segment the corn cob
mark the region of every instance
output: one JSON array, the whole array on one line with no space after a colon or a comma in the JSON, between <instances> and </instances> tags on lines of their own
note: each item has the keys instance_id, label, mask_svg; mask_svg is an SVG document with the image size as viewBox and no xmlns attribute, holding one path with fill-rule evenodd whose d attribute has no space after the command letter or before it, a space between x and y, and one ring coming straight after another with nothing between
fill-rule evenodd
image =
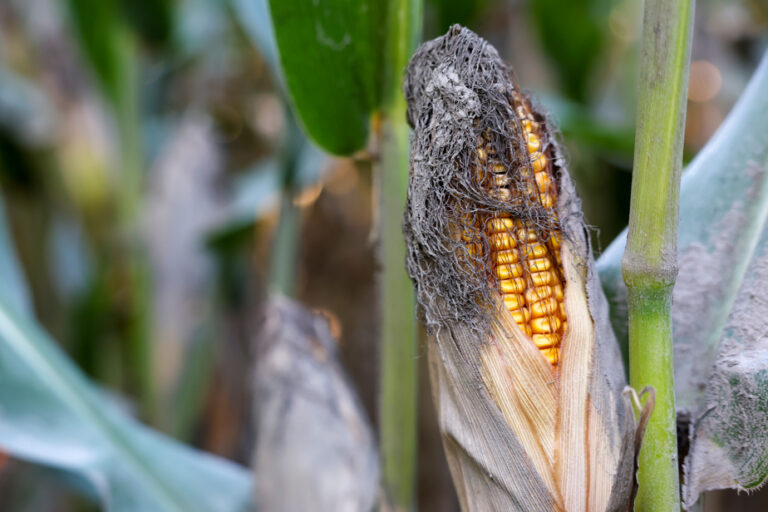
<instances>
[{"instance_id":1,"label":"corn cob","mask_svg":"<svg viewBox=\"0 0 768 512\"><path fill-rule=\"evenodd\" d=\"M461 236L471 256L478 257L481 247L479 229L483 229L488 240L489 257L477 259L493 271L490 277L501 295L504 305L520 328L531 340L552 365L557 365L559 358L559 347L567 325L564 304L564 279L560 254L560 233L554 232L541 236L532 222L513 218L510 213L498 213L490 216L481 228L471 219L465 216L465 224ZM514 110L523 129L530 167L520 169L523 185L513 181L509 171L499 160L488 138L482 136L478 139L477 154L477 176L486 187L489 194L499 201L510 202L519 194L527 194L526 200L534 202L554 215L557 193L554 183L551 154L543 146L543 133L540 123L536 121L529 103L521 93L514 93L512 99Z\"/></svg>"}]
</instances>

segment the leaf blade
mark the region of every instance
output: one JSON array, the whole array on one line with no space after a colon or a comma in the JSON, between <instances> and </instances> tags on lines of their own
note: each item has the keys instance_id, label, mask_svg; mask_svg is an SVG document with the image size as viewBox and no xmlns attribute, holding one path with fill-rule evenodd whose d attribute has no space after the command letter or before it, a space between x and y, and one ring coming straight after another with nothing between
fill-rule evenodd
<instances>
[{"instance_id":1,"label":"leaf blade","mask_svg":"<svg viewBox=\"0 0 768 512\"><path fill-rule=\"evenodd\" d=\"M134 510L182 511L187 510L238 511L246 507L250 496L250 477L247 471L227 462L199 452L156 433L134 421L105 400L35 322L26 284L16 259L6 227L4 213L0 204L0 296L0 446L14 456L78 474L91 483L108 510L119 512Z\"/></svg>"},{"instance_id":2,"label":"leaf blade","mask_svg":"<svg viewBox=\"0 0 768 512\"><path fill-rule=\"evenodd\" d=\"M77 473L86 478L96 489L109 510L121 511L149 505L151 510L241 510L248 502L250 479L246 471L226 462L196 452L136 423L112 405L103 401L84 377L33 322L14 313L4 302L0 302L0 437L3 448L18 457ZM224 498L218 493L225 489Z\"/></svg>"},{"instance_id":3,"label":"leaf blade","mask_svg":"<svg viewBox=\"0 0 768 512\"><path fill-rule=\"evenodd\" d=\"M382 10L375 0L356 1L352 0L338 0L331 9L326 3L309 0L270 0L270 9L282 72L297 116L311 139L328 152L339 155L349 155L365 146L368 136L369 116L377 104L380 93L375 74L382 52L382 29L373 21Z\"/></svg>"}]
</instances>

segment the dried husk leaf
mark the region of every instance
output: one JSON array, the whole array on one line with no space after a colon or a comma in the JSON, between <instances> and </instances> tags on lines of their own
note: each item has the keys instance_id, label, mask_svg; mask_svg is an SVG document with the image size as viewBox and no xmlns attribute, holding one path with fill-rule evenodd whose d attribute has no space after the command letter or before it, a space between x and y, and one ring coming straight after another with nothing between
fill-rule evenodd
<instances>
[{"instance_id":1,"label":"dried husk leaf","mask_svg":"<svg viewBox=\"0 0 768 512\"><path fill-rule=\"evenodd\" d=\"M256 480L255 491L259 510L266 512L341 511L356 512L373 510L377 500L379 479L378 456L372 430L356 394L339 362L336 341L331 335L326 319L285 298L273 297L266 308L264 322L257 341L257 359L254 384L255 438L254 469Z\"/></svg>"},{"instance_id":2,"label":"dried husk leaf","mask_svg":"<svg viewBox=\"0 0 768 512\"><path fill-rule=\"evenodd\" d=\"M696 414L691 430L690 452L684 463L685 484L683 488L685 508L694 506L701 492L714 489L731 488L743 491L754 490L763 485L768 477L768 368L768 339L765 335L768 331L768 297L765 293L765 285L768 281L768 230L764 230L753 260L748 268L724 331L718 354L704 391L702 410Z\"/></svg>"},{"instance_id":3,"label":"dried husk leaf","mask_svg":"<svg viewBox=\"0 0 768 512\"><path fill-rule=\"evenodd\" d=\"M431 375L445 449L463 510L565 510L580 511L629 510L633 487L636 431L631 402L623 393L626 383L619 350L609 322L607 305L596 272L578 198L554 139L546 142L554 147L559 192L555 222L530 205L496 203L472 183L473 170L466 171L476 150L478 130L502 135L514 150L520 135L511 128L516 121L507 99L516 86L494 49L471 31L455 26L444 36L424 44L412 58L406 83L409 119L414 127L411 180L404 228L408 247L408 264L432 337L429 347ZM557 227L562 234L562 263L566 280L565 299L568 327L562 342L559 367L552 367L516 324L483 272L474 272L461 255L461 246L451 242L459 216L450 209L462 192L478 211L502 211L542 228Z\"/></svg>"}]
</instances>

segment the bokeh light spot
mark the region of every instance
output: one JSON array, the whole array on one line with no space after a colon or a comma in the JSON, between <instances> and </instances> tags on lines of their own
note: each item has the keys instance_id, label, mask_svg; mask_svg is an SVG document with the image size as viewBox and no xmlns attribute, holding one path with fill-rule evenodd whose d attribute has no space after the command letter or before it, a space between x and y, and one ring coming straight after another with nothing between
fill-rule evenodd
<instances>
[{"instance_id":1,"label":"bokeh light spot","mask_svg":"<svg viewBox=\"0 0 768 512\"><path fill-rule=\"evenodd\" d=\"M688 95L689 100L696 102L707 102L714 98L720 90L722 83L722 77L718 68L709 61L699 60L691 63L689 88Z\"/></svg>"}]
</instances>

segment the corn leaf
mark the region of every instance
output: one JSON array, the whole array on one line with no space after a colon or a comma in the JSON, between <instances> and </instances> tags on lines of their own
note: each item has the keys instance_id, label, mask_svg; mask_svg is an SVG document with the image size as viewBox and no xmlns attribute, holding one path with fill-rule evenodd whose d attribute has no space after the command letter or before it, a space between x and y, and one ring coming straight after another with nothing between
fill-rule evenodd
<instances>
[{"instance_id":1,"label":"corn leaf","mask_svg":"<svg viewBox=\"0 0 768 512\"><path fill-rule=\"evenodd\" d=\"M5 211L0 198L0 284L0 299L18 314L29 316L33 315L30 293L11 245L11 238L7 228Z\"/></svg>"},{"instance_id":2,"label":"corn leaf","mask_svg":"<svg viewBox=\"0 0 768 512\"><path fill-rule=\"evenodd\" d=\"M686 462L685 500L690 507L702 490L727 487L747 488L759 485L768 474L768 431L763 420L768 404L768 360L762 327L768 308L766 289L768 274L762 271L768 249L768 175L768 53L741 98L717 133L688 167L682 179L678 249L680 270L673 296L673 320L675 351L675 389L678 412L689 414L693 423L691 454ZM612 243L598 262L602 283L610 302L613 325L625 353L627 340L626 293L621 274L621 263L626 237L625 231ZM744 317L746 310L755 318Z\"/></svg>"},{"instance_id":3,"label":"corn leaf","mask_svg":"<svg viewBox=\"0 0 768 512\"><path fill-rule=\"evenodd\" d=\"M327 320L300 304L280 296L271 296L265 308L264 319L255 342L258 355L253 384L255 419L254 470L258 476L256 490L263 510L280 511L374 511L379 492L379 461L373 431L359 400L339 360L338 344L331 334Z\"/></svg>"},{"instance_id":4,"label":"corn leaf","mask_svg":"<svg viewBox=\"0 0 768 512\"><path fill-rule=\"evenodd\" d=\"M25 283L14 255L0 209L0 363L0 448L16 457L67 472L88 482L107 510L118 512L141 510L164 511L200 511L223 512L247 510L251 494L251 478L246 470L226 461L196 451L138 424L104 398L36 323L33 317Z\"/></svg>"},{"instance_id":5,"label":"corn leaf","mask_svg":"<svg viewBox=\"0 0 768 512\"><path fill-rule=\"evenodd\" d=\"M115 105L121 104L128 93L129 83L129 66L131 42L130 32L120 15L118 3L114 0L69 0L64 4L68 9L75 36L100 85L108 98Z\"/></svg>"},{"instance_id":6,"label":"corn leaf","mask_svg":"<svg viewBox=\"0 0 768 512\"><path fill-rule=\"evenodd\" d=\"M383 2L376 0L336 0L332 2L318 2L314 0L271 0L270 6L273 25L283 77L289 91L296 113L309 137L324 149L334 154L348 155L364 147L368 136L369 116L379 101L380 89L377 73L383 50Z\"/></svg>"}]
</instances>

